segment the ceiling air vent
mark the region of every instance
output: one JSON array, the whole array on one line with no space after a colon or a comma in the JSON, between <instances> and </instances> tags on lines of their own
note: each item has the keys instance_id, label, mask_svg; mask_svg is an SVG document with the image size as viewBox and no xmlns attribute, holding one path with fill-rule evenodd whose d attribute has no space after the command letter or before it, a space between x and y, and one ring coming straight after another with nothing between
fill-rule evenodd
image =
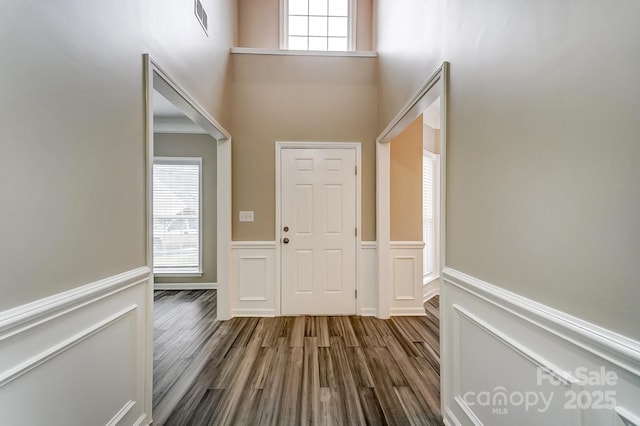
<instances>
[{"instance_id":1,"label":"ceiling air vent","mask_svg":"<svg viewBox=\"0 0 640 426\"><path fill-rule=\"evenodd\" d=\"M194 7L194 13L206 34L208 37L208 19L206 11L205 11L201 1L199 0L195 0Z\"/></svg>"}]
</instances>

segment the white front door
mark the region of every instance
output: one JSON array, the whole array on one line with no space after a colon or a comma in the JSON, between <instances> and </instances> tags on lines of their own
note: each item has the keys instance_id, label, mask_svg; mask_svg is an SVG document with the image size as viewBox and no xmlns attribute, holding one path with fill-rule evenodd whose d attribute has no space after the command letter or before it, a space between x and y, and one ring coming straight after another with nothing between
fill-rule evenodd
<instances>
[{"instance_id":1,"label":"white front door","mask_svg":"<svg viewBox=\"0 0 640 426\"><path fill-rule=\"evenodd\" d=\"M356 264L356 151L352 149L317 149L285 148L281 151L281 228L279 232L281 248L282 315L306 314L319 315L355 314Z\"/></svg>"}]
</instances>

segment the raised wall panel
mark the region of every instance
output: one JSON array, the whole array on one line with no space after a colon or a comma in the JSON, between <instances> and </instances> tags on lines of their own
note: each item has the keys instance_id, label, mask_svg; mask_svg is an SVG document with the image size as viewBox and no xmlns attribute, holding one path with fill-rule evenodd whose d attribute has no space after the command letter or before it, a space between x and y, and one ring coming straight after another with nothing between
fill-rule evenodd
<instances>
[{"instance_id":1,"label":"raised wall panel","mask_svg":"<svg viewBox=\"0 0 640 426\"><path fill-rule=\"evenodd\" d=\"M415 257L397 256L393 260L393 280L394 296L396 300L415 300L415 289L414 280L416 265L415 266L416 261Z\"/></svg>"},{"instance_id":2,"label":"raised wall panel","mask_svg":"<svg viewBox=\"0 0 640 426\"><path fill-rule=\"evenodd\" d=\"M391 295L390 312L392 316L405 315L425 315L421 294L422 290L422 254L423 242L391 242L390 258L391 272Z\"/></svg>"},{"instance_id":3,"label":"raised wall panel","mask_svg":"<svg viewBox=\"0 0 640 426\"><path fill-rule=\"evenodd\" d=\"M231 316L274 316L276 312L275 265L275 242L232 242L232 267L230 279L229 291L231 298Z\"/></svg>"},{"instance_id":4,"label":"raised wall panel","mask_svg":"<svg viewBox=\"0 0 640 426\"><path fill-rule=\"evenodd\" d=\"M546 424L574 426L583 425L613 426L635 424L634 420L640 418L640 343L625 337L449 268L445 268L440 298L443 415L447 424L535 425ZM595 386L584 381L585 377L613 377L610 382Z\"/></svg>"},{"instance_id":5,"label":"raised wall panel","mask_svg":"<svg viewBox=\"0 0 640 426\"><path fill-rule=\"evenodd\" d=\"M267 256L240 256L238 260L238 274L239 300L244 301L265 301L267 294L267 281L268 261Z\"/></svg>"},{"instance_id":6,"label":"raised wall panel","mask_svg":"<svg viewBox=\"0 0 640 426\"><path fill-rule=\"evenodd\" d=\"M32 425L36 424L59 425L116 424L131 425L137 422L148 423L150 418L144 411L145 399L146 322L148 294L151 290L149 268L143 267L20 307L0 313L0 423L10 425Z\"/></svg>"},{"instance_id":7,"label":"raised wall panel","mask_svg":"<svg viewBox=\"0 0 640 426\"><path fill-rule=\"evenodd\" d=\"M466 410L470 410L481 423L499 426L511 426L514 418L518 418L518 424L535 426L541 424L572 425L578 413L564 408L564 393L572 390L570 381L554 385L549 380L541 379L538 386L538 368L561 374L559 370L545 362L542 356L491 326L485 325L484 321L461 308L456 310L457 320L457 329L454 333L458 350L457 365L453 370L455 375L454 384L456 402ZM534 412L535 416L530 416L530 412Z\"/></svg>"}]
</instances>

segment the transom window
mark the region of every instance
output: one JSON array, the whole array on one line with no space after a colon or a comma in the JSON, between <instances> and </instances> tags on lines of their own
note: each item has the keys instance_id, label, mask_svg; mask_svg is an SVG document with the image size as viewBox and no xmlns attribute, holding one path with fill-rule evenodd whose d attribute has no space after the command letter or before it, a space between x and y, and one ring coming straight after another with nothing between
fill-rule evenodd
<instances>
[{"instance_id":1,"label":"transom window","mask_svg":"<svg viewBox=\"0 0 640 426\"><path fill-rule=\"evenodd\" d=\"M282 47L286 49L297 50L330 51L343 51L354 50L353 29L353 14L352 9L354 0L283 0L284 6Z\"/></svg>"},{"instance_id":2,"label":"transom window","mask_svg":"<svg viewBox=\"0 0 640 426\"><path fill-rule=\"evenodd\" d=\"M186 158L166 157L156 157L153 166L153 260L154 272L160 274L178 274L201 273L201 158L193 157Z\"/></svg>"}]
</instances>

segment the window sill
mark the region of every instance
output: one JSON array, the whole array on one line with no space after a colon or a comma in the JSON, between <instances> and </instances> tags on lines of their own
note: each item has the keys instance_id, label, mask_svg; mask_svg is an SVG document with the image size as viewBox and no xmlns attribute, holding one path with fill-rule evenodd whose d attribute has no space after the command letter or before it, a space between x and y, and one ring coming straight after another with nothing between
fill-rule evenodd
<instances>
[{"instance_id":1,"label":"window sill","mask_svg":"<svg viewBox=\"0 0 640 426\"><path fill-rule=\"evenodd\" d=\"M265 55L288 56L313 56L336 57L350 57L373 58L377 57L377 51L316 51L296 50L274 49L257 48L237 47L233 47L229 50L231 54L242 54Z\"/></svg>"},{"instance_id":2,"label":"window sill","mask_svg":"<svg viewBox=\"0 0 640 426\"><path fill-rule=\"evenodd\" d=\"M202 277L203 274L202 271L195 269L172 269L165 268L158 270L154 270L153 277Z\"/></svg>"}]
</instances>

